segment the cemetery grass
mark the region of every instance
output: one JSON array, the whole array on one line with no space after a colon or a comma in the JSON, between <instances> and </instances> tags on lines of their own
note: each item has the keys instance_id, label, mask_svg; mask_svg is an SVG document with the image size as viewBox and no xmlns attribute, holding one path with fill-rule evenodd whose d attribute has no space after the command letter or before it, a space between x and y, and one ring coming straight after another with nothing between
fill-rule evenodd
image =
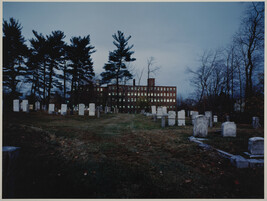
<instances>
[{"instance_id":1,"label":"cemetery grass","mask_svg":"<svg viewBox=\"0 0 267 201\"><path fill-rule=\"evenodd\" d=\"M203 150L187 138L192 135L192 126L178 127L167 127L161 130L160 121L156 122L149 118L141 115L125 114L103 114L100 119L87 116L70 116L50 115L39 112L32 112L28 114L22 113L5 113L3 120L3 145L21 147L16 169L15 192L15 198L264 198L264 168L248 169L237 169L232 166L229 161L219 156L216 152ZM238 144L235 151L240 152L243 147L239 142L243 140L223 139L221 144L214 127L213 133L207 142L213 145L225 147L227 143ZM254 130L250 129L247 125L241 125L238 135L250 136L254 134Z\"/></svg>"}]
</instances>

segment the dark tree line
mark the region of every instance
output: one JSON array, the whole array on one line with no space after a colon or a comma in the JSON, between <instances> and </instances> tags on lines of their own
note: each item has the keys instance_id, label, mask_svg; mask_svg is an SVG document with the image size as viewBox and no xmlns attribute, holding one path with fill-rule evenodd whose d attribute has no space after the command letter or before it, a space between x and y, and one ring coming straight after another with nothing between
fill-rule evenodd
<instances>
[{"instance_id":1,"label":"dark tree line","mask_svg":"<svg viewBox=\"0 0 267 201\"><path fill-rule=\"evenodd\" d=\"M264 72L264 3L252 3L247 9L241 23L239 31L233 36L232 44L225 48L214 51L208 51L204 52L200 59L200 65L196 70L188 69L188 70L192 76L191 82L196 90L194 95L197 100L198 106L201 110L211 110L221 112L232 113L234 110L234 103L238 100L245 102L245 111L251 115L263 114Z\"/></svg>"},{"instance_id":2,"label":"dark tree line","mask_svg":"<svg viewBox=\"0 0 267 201\"><path fill-rule=\"evenodd\" d=\"M31 46L27 48L26 41L22 35L22 27L20 23L11 17L9 22L4 20L3 25L3 76L4 100L12 103L11 99L19 98L22 94L19 85L26 83L30 85L28 98L32 101L38 100L47 106L53 95L59 95L63 103L69 102L71 106L82 102L83 86L93 86L95 75L93 65L92 54L96 52L95 47L91 45L90 35L83 37L72 37L68 45L64 40L65 37L64 32L57 30L48 35L44 35L33 30L34 37L29 40ZM127 46L127 43L131 36L127 37L119 30L118 33L113 35L115 41L113 42L117 49L110 53L109 60L107 64L103 67L105 71L101 74L102 78L102 83L110 83L116 81L117 87L121 80L126 78L131 79L132 75L127 69L126 62L134 61L135 59L130 57L134 52L129 50L134 46Z\"/></svg>"}]
</instances>

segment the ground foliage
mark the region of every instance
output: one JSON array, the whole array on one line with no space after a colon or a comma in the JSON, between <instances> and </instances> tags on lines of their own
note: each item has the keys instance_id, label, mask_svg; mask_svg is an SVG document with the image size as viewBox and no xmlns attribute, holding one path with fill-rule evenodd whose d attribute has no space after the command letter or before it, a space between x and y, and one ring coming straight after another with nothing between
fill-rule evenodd
<instances>
[{"instance_id":1,"label":"ground foliage","mask_svg":"<svg viewBox=\"0 0 267 201\"><path fill-rule=\"evenodd\" d=\"M122 114L115 114L102 115L100 119L87 116L62 116L33 112L29 114L21 113L5 113L3 121L3 145L16 146L21 147L20 154L17 164L15 192L16 198L264 198L264 172L263 168L251 169L236 169L227 160L220 157L216 152L203 150L187 138L192 135L192 126L176 127L161 129L160 122L155 122L151 119L142 115ZM221 145L218 137L211 135L208 142L215 146L225 146L227 139L223 139ZM248 125L242 125L238 132L238 137L244 133L249 137L249 131L254 132ZM232 148L241 140L230 140ZM245 147L237 145L239 152ZM216 135L216 128L210 132Z\"/></svg>"}]
</instances>

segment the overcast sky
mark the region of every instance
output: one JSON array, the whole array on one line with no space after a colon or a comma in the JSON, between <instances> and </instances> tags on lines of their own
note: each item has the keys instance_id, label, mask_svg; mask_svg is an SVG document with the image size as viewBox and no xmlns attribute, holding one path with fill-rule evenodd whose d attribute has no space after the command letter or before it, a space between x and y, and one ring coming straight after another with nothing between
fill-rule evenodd
<instances>
[{"instance_id":1,"label":"overcast sky","mask_svg":"<svg viewBox=\"0 0 267 201\"><path fill-rule=\"evenodd\" d=\"M47 36L54 30L60 30L64 32L66 36L65 41L69 44L70 37L77 36L85 36L90 34L91 44L96 47L97 52L92 55L95 73L100 74L103 70L104 63L108 61L108 53L115 49L112 36L117 30L121 30L126 36L131 35L132 37L129 41L129 45L134 44L134 52L133 56L137 59L131 64L137 71L147 66L147 58L152 56L156 58L157 65L162 67L155 76L157 85L177 86L177 93L182 95L185 99L193 90L189 81L189 77L186 71L187 67L195 68L198 64L198 59L204 50L214 49L224 47L231 42L233 34L238 30L239 24L244 10L247 3L236 2L210 3L184 3L180 2L164 3L141 3L134 2L104 3L95 3L91 2L75 3L66 2L59 3L23 2L25 3L11 2L3 2L3 16L4 20L9 20L10 16L16 19L23 25L22 33L26 40L33 37L32 29ZM145 84L147 75L145 72L141 84Z\"/></svg>"}]
</instances>

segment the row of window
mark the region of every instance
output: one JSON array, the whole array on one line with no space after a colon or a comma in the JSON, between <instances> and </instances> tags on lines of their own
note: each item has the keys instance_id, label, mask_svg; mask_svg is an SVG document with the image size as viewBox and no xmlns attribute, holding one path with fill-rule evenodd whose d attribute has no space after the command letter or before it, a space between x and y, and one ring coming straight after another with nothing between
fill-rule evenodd
<instances>
[{"instance_id":1,"label":"row of window","mask_svg":"<svg viewBox=\"0 0 267 201\"><path fill-rule=\"evenodd\" d=\"M175 102L175 99L164 99L166 98L162 99L164 98L158 99L160 98L158 98L151 99L151 102L166 102L164 103L169 102ZM135 98L125 98L124 97L123 102L135 102L138 100ZM120 103L122 100L120 97L119 99ZM113 97L112 101L116 101Z\"/></svg>"},{"instance_id":2,"label":"row of window","mask_svg":"<svg viewBox=\"0 0 267 201\"><path fill-rule=\"evenodd\" d=\"M140 109L140 106L136 106L132 105L131 106L129 105L127 106L119 106L119 108L129 108ZM174 109L176 107L174 106L165 106L170 109ZM146 105L145 108L147 108Z\"/></svg>"},{"instance_id":3,"label":"row of window","mask_svg":"<svg viewBox=\"0 0 267 201\"><path fill-rule=\"evenodd\" d=\"M150 87L150 90L165 91L175 91L175 87ZM133 87L128 87L129 92L130 90L135 91L139 90L140 91L146 91L147 89L147 87L146 86L142 87L138 86L139 87L134 86L136 87L131 86ZM110 86L109 89L112 90L116 90L116 86Z\"/></svg>"},{"instance_id":4,"label":"row of window","mask_svg":"<svg viewBox=\"0 0 267 201\"><path fill-rule=\"evenodd\" d=\"M160 97L161 96L165 96L169 97L170 96L174 96L175 98L175 93L147 93L149 94L145 93L141 92L142 93L131 92L130 94L130 92L126 94L129 96L148 96L146 95L151 96L155 96L156 98L156 96ZM109 96L113 95L112 96L118 95L117 94L116 92L112 92L112 94L110 91ZM121 94L123 93L119 92L119 96L123 95Z\"/></svg>"}]
</instances>

